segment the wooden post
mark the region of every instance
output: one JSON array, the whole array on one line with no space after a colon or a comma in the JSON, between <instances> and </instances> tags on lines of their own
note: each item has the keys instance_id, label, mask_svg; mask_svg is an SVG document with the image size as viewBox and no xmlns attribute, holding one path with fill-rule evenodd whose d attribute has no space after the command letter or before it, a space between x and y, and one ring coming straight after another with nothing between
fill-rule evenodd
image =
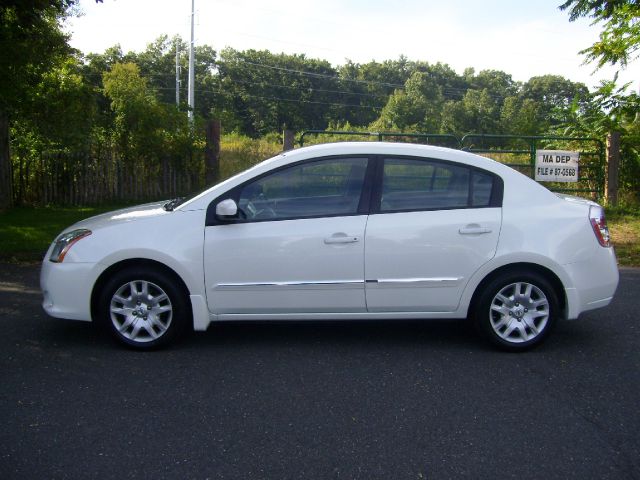
<instances>
[{"instance_id":1,"label":"wooden post","mask_svg":"<svg viewBox=\"0 0 640 480\"><path fill-rule=\"evenodd\" d=\"M220 146L221 124L219 120L214 119L208 122L206 128L205 164L205 180L207 185L211 185L217 181L219 176L219 160Z\"/></svg>"},{"instance_id":2,"label":"wooden post","mask_svg":"<svg viewBox=\"0 0 640 480\"><path fill-rule=\"evenodd\" d=\"M618 182L620 158L620 132L612 132L607 135L606 149L607 163L607 172L606 181L605 200L608 205L616 206L618 202Z\"/></svg>"},{"instance_id":3,"label":"wooden post","mask_svg":"<svg viewBox=\"0 0 640 480\"><path fill-rule=\"evenodd\" d=\"M285 129L283 132L283 151L293 150L295 141L294 138L294 132L290 130Z\"/></svg>"},{"instance_id":4,"label":"wooden post","mask_svg":"<svg viewBox=\"0 0 640 480\"><path fill-rule=\"evenodd\" d=\"M9 121L8 117L4 112L0 110L0 210L6 209L12 206L13 202L13 181L11 160L10 153L9 130Z\"/></svg>"}]
</instances>

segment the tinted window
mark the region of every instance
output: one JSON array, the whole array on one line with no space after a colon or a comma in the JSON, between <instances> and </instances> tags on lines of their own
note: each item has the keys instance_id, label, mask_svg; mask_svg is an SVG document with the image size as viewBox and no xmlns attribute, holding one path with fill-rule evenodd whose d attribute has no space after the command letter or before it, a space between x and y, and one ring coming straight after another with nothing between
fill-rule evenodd
<instances>
[{"instance_id":1,"label":"tinted window","mask_svg":"<svg viewBox=\"0 0 640 480\"><path fill-rule=\"evenodd\" d=\"M463 208L469 206L470 169L466 167L422 160L402 159L385 159L382 183L381 212L415 210L458 208Z\"/></svg>"},{"instance_id":2,"label":"tinted window","mask_svg":"<svg viewBox=\"0 0 640 480\"><path fill-rule=\"evenodd\" d=\"M473 178L472 187L473 191L472 198L472 203L474 207L485 207L490 205L491 201L491 195L493 188L494 176L476 171L473 171Z\"/></svg>"},{"instance_id":3,"label":"tinted window","mask_svg":"<svg viewBox=\"0 0 640 480\"><path fill-rule=\"evenodd\" d=\"M299 218L321 216L347 215L357 213L367 165L367 158L341 158L308 162L283 169L245 185L240 192L238 205L248 220Z\"/></svg>"}]
</instances>

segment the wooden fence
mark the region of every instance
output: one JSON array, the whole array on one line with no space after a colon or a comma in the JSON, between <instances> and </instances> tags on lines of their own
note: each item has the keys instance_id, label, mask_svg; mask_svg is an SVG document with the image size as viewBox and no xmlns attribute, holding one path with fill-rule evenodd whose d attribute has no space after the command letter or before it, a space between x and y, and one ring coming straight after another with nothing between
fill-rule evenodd
<instances>
[{"instance_id":1,"label":"wooden fence","mask_svg":"<svg viewBox=\"0 0 640 480\"><path fill-rule=\"evenodd\" d=\"M186 159L175 160L167 158L151 162L148 158L121 159L114 150L110 148L86 152L42 152L36 156L20 159L13 168L15 204L27 204L90 205L138 201L149 201L180 196L205 187L203 154L197 153Z\"/></svg>"}]
</instances>

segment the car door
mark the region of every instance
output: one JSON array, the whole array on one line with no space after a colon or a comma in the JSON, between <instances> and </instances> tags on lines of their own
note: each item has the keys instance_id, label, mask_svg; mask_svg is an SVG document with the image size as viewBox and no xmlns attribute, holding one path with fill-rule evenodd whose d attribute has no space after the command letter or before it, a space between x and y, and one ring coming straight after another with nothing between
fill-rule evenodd
<instances>
[{"instance_id":1,"label":"car door","mask_svg":"<svg viewBox=\"0 0 640 480\"><path fill-rule=\"evenodd\" d=\"M367 227L366 238L365 270L367 307L370 312L447 312L456 310L467 281L476 270L495 255L501 224L502 180L493 174L464 165L427 159L407 158L385 158L377 176L376 193Z\"/></svg>"},{"instance_id":2,"label":"car door","mask_svg":"<svg viewBox=\"0 0 640 480\"><path fill-rule=\"evenodd\" d=\"M331 157L294 164L262 176L244 184L218 199L233 198L239 207L239 218L215 221L205 228L204 257L208 307L212 313L232 315L366 312L364 289L364 236L367 219L368 195L363 194L369 159L362 157Z\"/></svg>"}]
</instances>

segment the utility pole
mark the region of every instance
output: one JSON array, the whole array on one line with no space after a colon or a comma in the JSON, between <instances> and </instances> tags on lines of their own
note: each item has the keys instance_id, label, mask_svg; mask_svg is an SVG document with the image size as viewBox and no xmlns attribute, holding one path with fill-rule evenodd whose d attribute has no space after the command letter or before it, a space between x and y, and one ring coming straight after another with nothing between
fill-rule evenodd
<instances>
[{"instance_id":1,"label":"utility pole","mask_svg":"<svg viewBox=\"0 0 640 480\"><path fill-rule=\"evenodd\" d=\"M194 34L195 0L192 0L191 23L191 34L189 56L189 65L188 88L188 104L189 108L188 117L191 122L193 122L194 112L194 89L195 83L194 60Z\"/></svg>"},{"instance_id":2,"label":"utility pole","mask_svg":"<svg viewBox=\"0 0 640 480\"><path fill-rule=\"evenodd\" d=\"M180 55L179 46L179 41L177 38L175 45L176 51L175 69L176 79L176 92L175 96L176 100L176 105L179 109L180 101L180 86L181 82L180 78L181 68L179 62L179 53Z\"/></svg>"}]
</instances>

